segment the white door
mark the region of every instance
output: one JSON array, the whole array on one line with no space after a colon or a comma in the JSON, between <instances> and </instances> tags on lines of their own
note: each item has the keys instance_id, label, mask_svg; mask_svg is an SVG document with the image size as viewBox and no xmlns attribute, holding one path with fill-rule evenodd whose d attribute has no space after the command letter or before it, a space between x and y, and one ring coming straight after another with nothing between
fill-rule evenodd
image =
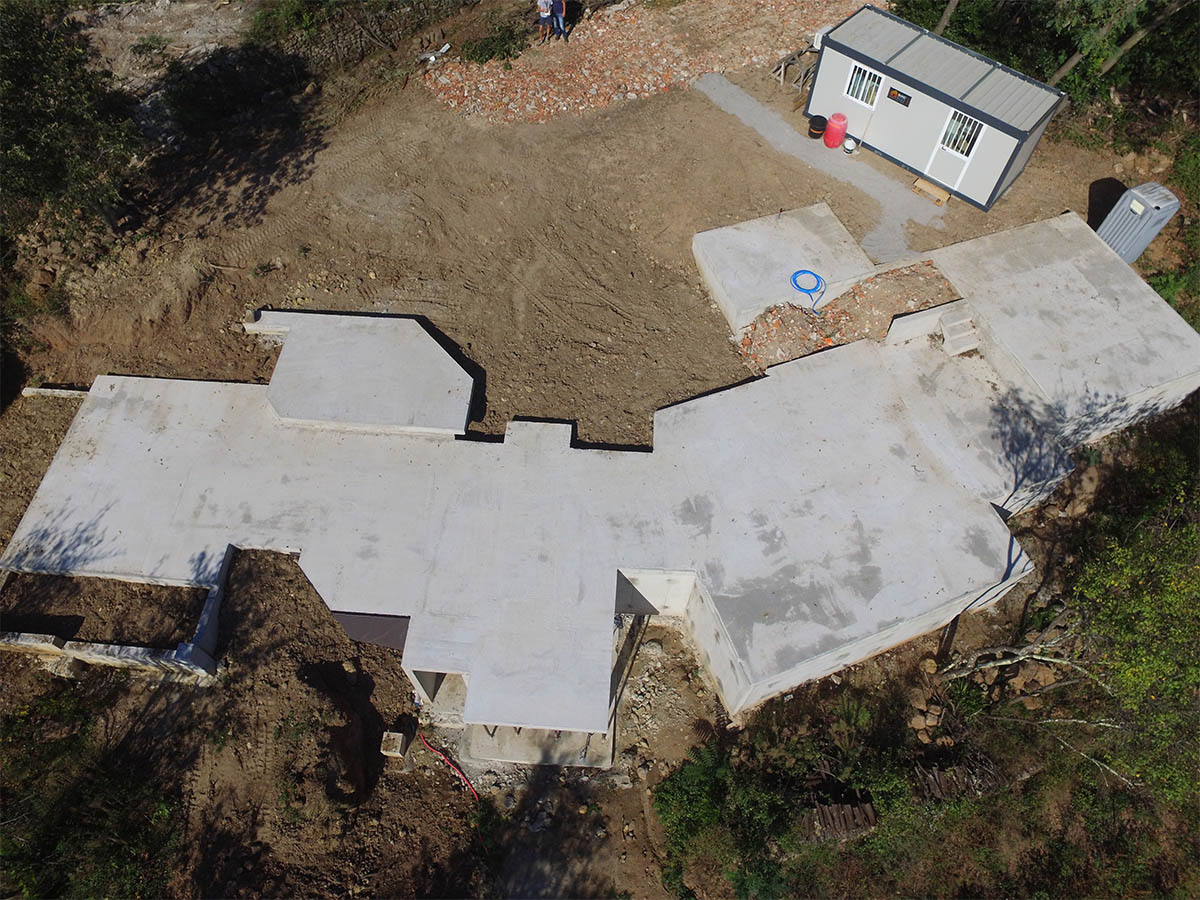
<instances>
[{"instance_id":1,"label":"white door","mask_svg":"<svg viewBox=\"0 0 1200 900\"><path fill-rule=\"evenodd\" d=\"M955 110L950 110L941 135L934 147L924 171L932 180L956 190L970 163L973 152L986 127L981 122Z\"/></svg>"}]
</instances>

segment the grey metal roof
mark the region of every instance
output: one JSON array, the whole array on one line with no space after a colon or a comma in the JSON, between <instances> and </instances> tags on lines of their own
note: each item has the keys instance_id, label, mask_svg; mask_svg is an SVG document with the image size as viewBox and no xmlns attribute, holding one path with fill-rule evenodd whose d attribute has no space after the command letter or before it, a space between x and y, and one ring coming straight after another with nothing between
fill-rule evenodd
<instances>
[{"instance_id":1,"label":"grey metal roof","mask_svg":"<svg viewBox=\"0 0 1200 900\"><path fill-rule=\"evenodd\" d=\"M918 85L929 87L1023 131L1029 131L1061 100L1061 92L906 21L871 6L865 6L829 32L827 38L880 62Z\"/></svg>"}]
</instances>

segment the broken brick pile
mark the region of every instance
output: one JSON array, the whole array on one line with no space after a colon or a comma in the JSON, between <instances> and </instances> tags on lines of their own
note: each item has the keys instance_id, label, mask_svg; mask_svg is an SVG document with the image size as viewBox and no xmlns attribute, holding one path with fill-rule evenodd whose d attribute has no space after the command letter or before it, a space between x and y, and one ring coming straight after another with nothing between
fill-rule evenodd
<instances>
[{"instance_id":1,"label":"broken brick pile","mask_svg":"<svg viewBox=\"0 0 1200 900\"><path fill-rule=\"evenodd\" d=\"M787 304L773 306L756 318L744 332L738 345L741 355L759 370L829 348L865 338L884 340L894 316L935 306L958 299L958 295L930 259L867 278L825 305L815 315L809 308Z\"/></svg>"},{"instance_id":2,"label":"broken brick pile","mask_svg":"<svg viewBox=\"0 0 1200 900\"><path fill-rule=\"evenodd\" d=\"M706 72L732 70L751 65L768 67L809 41L817 27L836 24L860 6L859 0L692 0L668 7L630 0L579 20L568 40L533 46L512 62L492 61L482 65L451 58L432 67L421 80L448 107L494 122L542 122L565 112L579 113L619 101L643 98L684 85Z\"/></svg>"}]
</instances>

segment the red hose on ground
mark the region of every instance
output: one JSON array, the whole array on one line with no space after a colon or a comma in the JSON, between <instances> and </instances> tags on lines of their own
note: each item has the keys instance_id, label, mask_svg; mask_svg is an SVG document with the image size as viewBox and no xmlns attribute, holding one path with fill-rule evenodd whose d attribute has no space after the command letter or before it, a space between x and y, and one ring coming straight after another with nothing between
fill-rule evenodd
<instances>
[{"instance_id":1,"label":"red hose on ground","mask_svg":"<svg viewBox=\"0 0 1200 900\"><path fill-rule=\"evenodd\" d=\"M477 803L480 802L479 796L469 780L461 770L451 762L449 758L442 752L433 747L426 739L422 733L418 733L418 735L426 747L432 752L438 756L457 774L473 795Z\"/></svg>"}]
</instances>

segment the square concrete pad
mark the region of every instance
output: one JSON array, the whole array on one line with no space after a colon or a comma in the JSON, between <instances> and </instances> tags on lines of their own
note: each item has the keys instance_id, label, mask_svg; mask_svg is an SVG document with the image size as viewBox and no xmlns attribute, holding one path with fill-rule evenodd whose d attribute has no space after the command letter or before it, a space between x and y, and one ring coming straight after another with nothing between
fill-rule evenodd
<instances>
[{"instance_id":1,"label":"square concrete pad","mask_svg":"<svg viewBox=\"0 0 1200 900\"><path fill-rule=\"evenodd\" d=\"M704 281L736 334L748 325L763 311L777 304L812 305L810 298L793 287L791 280L793 272L807 268L824 278L827 286L821 302L828 302L873 270L873 264L825 202L815 205L696 234L693 239L693 253Z\"/></svg>"}]
</instances>

